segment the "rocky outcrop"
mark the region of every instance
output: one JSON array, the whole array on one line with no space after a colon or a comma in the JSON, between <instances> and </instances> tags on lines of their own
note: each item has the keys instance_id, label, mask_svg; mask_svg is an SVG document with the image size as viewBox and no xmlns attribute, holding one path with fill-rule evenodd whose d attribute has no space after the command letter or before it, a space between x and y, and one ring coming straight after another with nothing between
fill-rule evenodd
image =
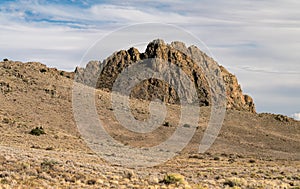
<instances>
[{"instance_id":1,"label":"rocky outcrop","mask_svg":"<svg viewBox=\"0 0 300 189\"><path fill-rule=\"evenodd\" d=\"M227 71L224 67L220 66L222 77L223 75L224 82L226 87L227 103L227 108L230 108L240 110L245 110L251 112L255 112L255 106L252 97L243 94L242 91L241 87L238 82L236 76Z\"/></svg>"},{"instance_id":2,"label":"rocky outcrop","mask_svg":"<svg viewBox=\"0 0 300 189\"><path fill-rule=\"evenodd\" d=\"M113 54L101 63L93 61L87 64L86 69L78 68L75 70L77 82L78 81L94 87L102 89L106 89L111 91L116 83L120 86L130 86L130 83L134 83L140 79L141 81L137 83L132 89L129 87L123 89L125 93L131 90L130 96L135 98L151 100L158 99L168 103L179 103L182 96L188 101L193 101L195 97L191 89L195 86L198 101L201 106L208 106L212 104L212 99L217 95L226 94L227 108L252 112L256 112L253 100L250 96L244 95L238 82L236 76L230 73L223 67L218 65L218 63L201 51L195 46L186 47L184 43L180 42L174 42L167 44L161 40L155 40L149 43L144 53L141 53L133 47L127 50L122 50ZM163 80L156 77L142 80L142 73L146 75L153 72L154 74L160 73ZM120 81L116 82L121 73L129 74L127 78ZM222 83L217 79L221 77Z\"/></svg>"},{"instance_id":3,"label":"rocky outcrop","mask_svg":"<svg viewBox=\"0 0 300 189\"><path fill-rule=\"evenodd\" d=\"M76 67L75 71L76 75L76 80L86 84L90 86L92 86L94 85L92 84L97 82L97 78L96 76L100 74L100 68L101 62L97 61L90 61L86 66L86 68L84 68Z\"/></svg>"}]
</instances>

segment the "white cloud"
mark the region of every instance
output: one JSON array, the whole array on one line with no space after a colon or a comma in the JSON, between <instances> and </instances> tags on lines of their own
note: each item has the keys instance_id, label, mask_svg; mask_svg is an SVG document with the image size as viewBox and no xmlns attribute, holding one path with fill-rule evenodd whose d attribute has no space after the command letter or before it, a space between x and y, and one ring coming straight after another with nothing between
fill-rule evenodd
<instances>
[{"instance_id":1,"label":"white cloud","mask_svg":"<svg viewBox=\"0 0 300 189\"><path fill-rule=\"evenodd\" d=\"M108 20L118 22L136 23L145 22L174 22L175 20L180 23L185 22L187 21L187 17L174 13L157 11L159 10L155 9L151 9L151 8L145 10L137 8L137 7L128 6L124 7L125 6L107 5L95 5L90 8L90 12L91 12L94 18L100 18L104 20Z\"/></svg>"},{"instance_id":2,"label":"white cloud","mask_svg":"<svg viewBox=\"0 0 300 189\"><path fill-rule=\"evenodd\" d=\"M0 58L7 58L24 61L34 60L43 62L50 66L54 66L63 69L72 70L79 62L84 53L97 39L122 26L138 23L147 22L171 23L179 26L194 34L209 46L217 60L237 76L242 86L243 90L253 95L259 111L270 111L284 113L288 115L298 111L300 104L300 95L295 95L299 91L300 73L299 55L300 47L300 1L291 0L257 1L229 1L217 0L213 2L207 0L199 1L171 1L171 0L144 2L134 0L130 1L109 1L105 4L94 4L85 7L48 3L36 0L26 1L19 1L2 4L0 8ZM172 38L176 40L176 35L170 35L168 40ZM282 90L283 86L289 86Z\"/></svg>"},{"instance_id":3,"label":"white cloud","mask_svg":"<svg viewBox=\"0 0 300 189\"><path fill-rule=\"evenodd\" d=\"M27 24L18 24L16 25L2 28L0 32L0 44L2 48L0 53L0 57L24 61L41 61L47 65L57 67L61 69L73 70L75 65L79 64L80 59L84 52L90 45L97 36L101 35L101 31L94 32L92 31L87 31L84 33L79 30L57 26L53 27L38 27Z\"/></svg>"},{"instance_id":4,"label":"white cloud","mask_svg":"<svg viewBox=\"0 0 300 189\"><path fill-rule=\"evenodd\" d=\"M295 120L299 120L300 122L300 112L298 113L297 113L292 114L292 116Z\"/></svg>"}]
</instances>

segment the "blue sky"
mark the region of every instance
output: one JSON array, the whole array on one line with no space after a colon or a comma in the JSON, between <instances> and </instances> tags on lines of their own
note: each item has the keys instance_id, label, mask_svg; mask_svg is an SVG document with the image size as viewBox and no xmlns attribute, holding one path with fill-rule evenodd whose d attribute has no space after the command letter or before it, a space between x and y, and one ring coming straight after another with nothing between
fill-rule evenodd
<instances>
[{"instance_id":1,"label":"blue sky","mask_svg":"<svg viewBox=\"0 0 300 189\"><path fill-rule=\"evenodd\" d=\"M142 1L133 0L127 1L57 0L53 1L41 0L1 0L0 5L0 43L1 47L0 57L23 61L40 61L52 67L67 70L74 70L75 66L80 64L80 60L84 53L96 40L121 27L127 26L132 24L150 22L171 24L181 27L195 35L207 45L216 59L238 77L244 91L254 97L258 112L265 112L280 113L300 118L300 1L292 0L261 0L227 1L219 0L211 1L207 0L189 1L168 0ZM106 57L98 57L103 60Z\"/></svg>"}]
</instances>

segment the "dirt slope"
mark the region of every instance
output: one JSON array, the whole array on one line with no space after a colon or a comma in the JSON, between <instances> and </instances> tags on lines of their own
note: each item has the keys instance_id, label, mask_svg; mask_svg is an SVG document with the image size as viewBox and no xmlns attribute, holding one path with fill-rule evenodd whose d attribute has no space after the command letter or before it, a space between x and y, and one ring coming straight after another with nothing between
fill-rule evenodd
<instances>
[{"instance_id":1,"label":"dirt slope","mask_svg":"<svg viewBox=\"0 0 300 189\"><path fill-rule=\"evenodd\" d=\"M228 110L219 136L210 150L205 154L198 154L197 149L209 118L210 111L209 107L201 108L200 120L194 137L189 145L176 158L156 167L129 169L106 162L89 149L78 131L73 117L72 102L73 73L69 73L49 68L39 63L26 63L8 61L0 63L0 178L0 187L11 188L21 185L25 188L34 188L38 186L48 188L55 186L59 188L123 188L182 188L195 187L221 188L233 186L244 188L286 188L300 186L300 123L290 118L278 115L266 114L256 114L244 111ZM96 96L97 110L101 119L106 120L105 127L112 136L126 145L151 147L168 138L176 128L180 111L179 105L166 105L169 111L166 119L170 127L161 126L151 134L135 134L123 128L114 117L110 101L110 92L98 90ZM148 107L149 102L135 99L131 100L132 113L141 121L149 116ZM181 180L169 183L165 177L169 173L177 173L185 177L184 181ZM36 127L43 127L46 134L37 137L28 133Z\"/></svg>"}]
</instances>

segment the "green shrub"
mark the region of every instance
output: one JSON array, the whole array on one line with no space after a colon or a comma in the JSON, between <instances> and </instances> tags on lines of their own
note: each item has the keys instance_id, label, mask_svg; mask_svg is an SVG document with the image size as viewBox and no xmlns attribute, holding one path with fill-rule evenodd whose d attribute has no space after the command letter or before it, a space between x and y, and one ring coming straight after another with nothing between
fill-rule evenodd
<instances>
[{"instance_id":1,"label":"green shrub","mask_svg":"<svg viewBox=\"0 0 300 189\"><path fill-rule=\"evenodd\" d=\"M48 147L44 150L51 151L49 150L54 150L54 148L52 147Z\"/></svg>"},{"instance_id":2,"label":"green shrub","mask_svg":"<svg viewBox=\"0 0 300 189\"><path fill-rule=\"evenodd\" d=\"M169 174L165 175L164 179L160 182L162 183L168 184L183 183L184 181L184 176L183 176L179 174L173 173L174 174Z\"/></svg>"},{"instance_id":3,"label":"green shrub","mask_svg":"<svg viewBox=\"0 0 300 189\"><path fill-rule=\"evenodd\" d=\"M38 136L45 134L46 134L43 128L44 127L37 127L33 129L32 129L29 134L33 135Z\"/></svg>"},{"instance_id":4,"label":"green shrub","mask_svg":"<svg viewBox=\"0 0 300 189\"><path fill-rule=\"evenodd\" d=\"M170 122L166 121L167 122L164 122L163 126L168 127L172 126L171 125Z\"/></svg>"},{"instance_id":5,"label":"green shrub","mask_svg":"<svg viewBox=\"0 0 300 189\"><path fill-rule=\"evenodd\" d=\"M45 170L53 169L55 165L56 165L59 163L54 160L44 160L41 164L41 168Z\"/></svg>"},{"instance_id":6,"label":"green shrub","mask_svg":"<svg viewBox=\"0 0 300 189\"><path fill-rule=\"evenodd\" d=\"M47 69L43 68L42 69L41 67L40 72L43 73L47 72Z\"/></svg>"},{"instance_id":7,"label":"green shrub","mask_svg":"<svg viewBox=\"0 0 300 189\"><path fill-rule=\"evenodd\" d=\"M239 178L233 177L231 178L229 178L225 180L223 184L224 184L225 187L226 185L230 187L234 187L238 188L244 184L244 180Z\"/></svg>"},{"instance_id":8,"label":"green shrub","mask_svg":"<svg viewBox=\"0 0 300 189\"><path fill-rule=\"evenodd\" d=\"M300 189L300 186L294 186L296 187L291 187L291 189Z\"/></svg>"}]
</instances>

